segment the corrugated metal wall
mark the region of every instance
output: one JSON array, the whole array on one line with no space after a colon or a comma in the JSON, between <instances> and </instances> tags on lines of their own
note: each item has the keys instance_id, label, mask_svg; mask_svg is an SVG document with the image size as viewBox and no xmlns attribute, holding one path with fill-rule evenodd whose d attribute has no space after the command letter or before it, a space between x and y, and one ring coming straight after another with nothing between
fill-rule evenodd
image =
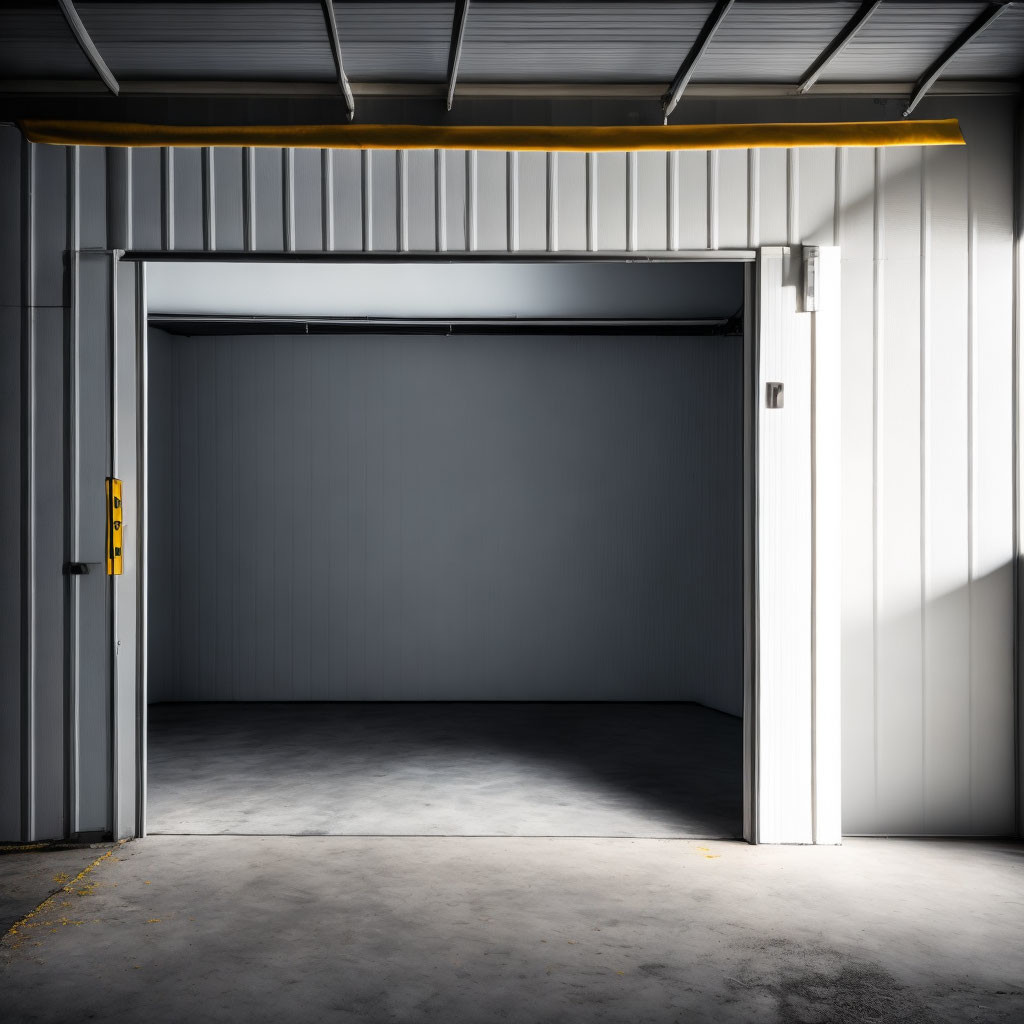
<instances>
[{"instance_id":1,"label":"corrugated metal wall","mask_svg":"<svg viewBox=\"0 0 1024 1024\"><path fill-rule=\"evenodd\" d=\"M843 246L844 706L844 827L847 832L1006 833L1014 829L1013 522L1014 457L1013 101L989 99L928 101L920 116L960 116L968 142L966 149L820 150L622 155L374 154L223 150L107 152L24 146L11 128L0 134L4 238L24 238L26 274L9 246L2 276L4 428L21 422L36 438L19 453L4 450L8 480L22 479L22 495L9 485L0 499L9 537L25 531L24 581L8 551L3 586L5 667L22 661L23 672L4 671L8 714L0 747L5 779L36 778L36 834L58 833L60 761L52 720L62 706L61 587L56 581L63 545L60 429L63 250L70 245L150 248L470 250L631 250L818 242ZM706 105L697 116L739 121L799 119L811 108L780 102ZM877 117L876 107L850 102L814 106L814 117ZM31 787L4 786L2 833L17 833L17 792ZM523 117L569 119L567 107L523 106ZM18 181L35 202L17 203Z\"/></svg>"},{"instance_id":2,"label":"corrugated metal wall","mask_svg":"<svg viewBox=\"0 0 1024 1024\"><path fill-rule=\"evenodd\" d=\"M742 337L386 336L176 337L152 330L150 342L150 700L697 700L738 716L743 701L742 476Z\"/></svg>"}]
</instances>

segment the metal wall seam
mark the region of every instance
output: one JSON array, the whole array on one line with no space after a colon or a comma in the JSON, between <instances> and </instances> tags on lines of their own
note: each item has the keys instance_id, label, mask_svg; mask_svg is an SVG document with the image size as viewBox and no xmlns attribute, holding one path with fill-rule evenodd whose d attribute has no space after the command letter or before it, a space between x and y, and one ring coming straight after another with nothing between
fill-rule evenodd
<instances>
[{"instance_id":1,"label":"metal wall seam","mask_svg":"<svg viewBox=\"0 0 1024 1024\"><path fill-rule=\"evenodd\" d=\"M718 151L712 151L707 152L707 247L712 250L717 250L719 246L719 156Z\"/></svg>"},{"instance_id":2,"label":"metal wall seam","mask_svg":"<svg viewBox=\"0 0 1024 1024\"><path fill-rule=\"evenodd\" d=\"M67 305L66 391L64 416L65 434L66 561L78 560L81 540L81 529L78 496L80 492L80 440L78 428L78 411L80 403L79 355L80 349L80 307L78 266L80 241L79 193L80 185L80 147L67 147L67 239L68 263L66 269ZM80 672L79 661L79 616L80 589L75 578L68 575L66 579L65 727L65 838L80 832L79 713Z\"/></svg>"},{"instance_id":3,"label":"metal wall seam","mask_svg":"<svg viewBox=\"0 0 1024 1024\"><path fill-rule=\"evenodd\" d=\"M760 150L753 148L747 151L747 177L748 181L747 196L747 248L756 249L760 246Z\"/></svg>"},{"instance_id":4,"label":"metal wall seam","mask_svg":"<svg viewBox=\"0 0 1024 1024\"><path fill-rule=\"evenodd\" d=\"M921 149L920 154L920 214L919 313L919 476L920 527L919 550L920 567L919 596L921 612L920 647L920 663L921 766L922 788L921 797L922 819L927 829L927 813L928 689L929 587L931 576L929 570L929 542L931 537L928 492L931 477L928 440L931 435L931 408L928 385L931 367L930 357L931 241L931 195L927 171L927 150Z\"/></svg>"},{"instance_id":5,"label":"metal wall seam","mask_svg":"<svg viewBox=\"0 0 1024 1024\"><path fill-rule=\"evenodd\" d=\"M506 154L506 171L507 247L510 252L517 252L520 248L519 182L519 153L511 151Z\"/></svg>"},{"instance_id":6,"label":"metal wall seam","mask_svg":"<svg viewBox=\"0 0 1024 1024\"><path fill-rule=\"evenodd\" d=\"M834 180L833 236L834 245L839 246L841 236L843 211L842 204L842 198L847 168L848 152L846 148L840 148L835 151Z\"/></svg>"},{"instance_id":7,"label":"metal wall seam","mask_svg":"<svg viewBox=\"0 0 1024 1024\"><path fill-rule=\"evenodd\" d=\"M967 477L967 543L968 565L967 592L968 614L968 764L973 766L973 727L976 679L975 674L975 645L974 636L976 609L975 583L977 559L976 526L976 479L975 466L977 438L976 409L977 405L976 384L977 376L978 310L978 266L977 211L972 187L972 167L968 164L968 300L966 397L967 401L967 448L968 456ZM973 785L970 800L973 806Z\"/></svg>"},{"instance_id":8,"label":"metal wall seam","mask_svg":"<svg viewBox=\"0 0 1024 1024\"><path fill-rule=\"evenodd\" d=\"M1021 488L1024 478L1021 462L1024 446L1021 441L1022 332L1024 328L1024 267L1022 263L1022 247L1024 243L1024 103L1018 98L1014 120L1014 158L1013 190L1014 212L1013 279L1013 451L1013 535L1014 669L1015 735L1014 751L1016 796L1015 807L1015 832L1018 837L1024 836L1024 680L1022 676L1022 600L1024 593L1021 576L1022 511Z\"/></svg>"},{"instance_id":9,"label":"metal wall seam","mask_svg":"<svg viewBox=\"0 0 1024 1024\"><path fill-rule=\"evenodd\" d=\"M638 244L638 154L632 151L627 154L626 171L626 245L627 251L637 251Z\"/></svg>"},{"instance_id":10,"label":"metal wall seam","mask_svg":"<svg viewBox=\"0 0 1024 1024\"><path fill-rule=\"evenodd\" d=\"M334 220L334 180L332 151L324 148L320 151L321 171L321 227L322 247L325 252L333 251L335 247Z\"/></svg>"},{"instance_id":11,"label":"metal wall seam","mask_svg":"<svg viewBox=\"0 0 1024 1024\"><path fill-rule=\"evenodd\" d=\"M284 227L284 247L287 252L295 252L295 191L294 187L295 173L295 149L290 147L286 147L281 150L282 158L282 192Z\"/></svg>"},{"instance_id":12,"label":"metal wall seam","mask_svg":"<svg viewBox=\"0 0 1024 1024\"><path fill-rule=\"evenodd\" d=\"M792 149L786 151L787 159L787 242L791 245L799 245L802 241L799 235L799 151Z\"/></svg>"},{"instance_id":13,"label":"metal wall seam","mask_svg":"<svg viewBox=\"0 0 1024 1024\"><path fill-rule=\"evenodd\" d=\"M667 241L667 247L669 251L678 251L679 247L679 155L677 150L667 152L666 167Z\"/></svg>"},{"instance_id":14,"label":"metal wall seam","mask_svg":"<svg viewBox=\"0 0 1024 1024\"><path fill-rule=\"evenodd\" d=\"M372 152L364 149L361 153L361 202L362 224L362 248L365 253L373 250L372 233Z\"/></svg>"},{"instance_id":15,"label":"metal wall seam","mask_svg":"<svg viewBox=\"0 0 1024 1024\"><path fill-rule=\"evenodd\" d=\"M396 150L396 215L397 249L402 252L409 252L409 208L408 167L408 150Z\"/></svg>"},{"instance_id":16,"label":"metal wall seam","mask_svg":"<svg viewBox=\"0 0 1024 1024\"><path fill-rule=\"evenodd\" d=\"M438 252L447 252L447 173L446 150L434 150L435 178L435 247Z\"/></svg>"},{"instance_id":17,"label":"metal wall seam","mask_svg":"<svg viewBox=\"0 0 1024 1024\"><path fill-rule=\"evenodd\" d=\"M594 252L598 249L598 241L597 218L598 214L597 191L597 175L598 171L597 154L592 152L586 154L586 225L587 251Z\"/></svg>"},{"instance_id":18,"label":"metal wall seam","mask_svg":"<svg viewBox=\"0 0 1024 1024\"><path fill-rule=\"evenodd\" d=\"M883 383L884 326L883 311L883 295L884 277L882 271L884 232L883 204L885 165L885 149L876 149L874 155L873 224L873 292L872 325L873 376L872 411L872 627L872 682L873 694L872 755L874 788L873 801L874 816L877 821L879 798L879 678L880 662L879 651L880 621L883 609L881 588L882 566L881 542L882 538L882 481L880 471L883 426L881 394ZM787 181L792 180L788 150L787 160Z\"/></svg>"},{"instance_id":19,"label":"metal wall seam","mask_svg":"<svg viewBox=\"0 0 1024 1024\"><path fill-rule=\"evenodd\" d=\"M22 785L21 830L23 842L35 840L35 647L36 643L35 566L35 334L34 315L35 291L34 220L35 216L34 171L35 158L34 147L23 138L22 145L22 356L21 372L22 412L21 543L22 547L21 582L23 616L21 642L22 670Z\"/></svg>"},{"instance_id":20,"label":"metal wall seam","mask_svg":"<svg viewBox=\"0 0 1024 1024\"><path fill-rule=\"evenodd\" d=\"M469 150L466 154L466 215L465 219L466 229L466 248L470 251L476 251L478 247L478 156L477 151Z\"/></svg>"},{"instance_id":21,"label":"metal wall seam","mask_svg":"<svg viewBox=\"0 0 1024 1024\"><path fill-rule=\"evenodd\" d=\"M249 251L255 250L256 206L255 183L255 149L247 146L243 151L243 167L242 184L243 206L243 236L244 250Z\"/></svg>"},{"instance_id":22,"label":"metal wall seam","mask_svg":"<svg viewBox=\"0 0 1024 1024\"><path fill-rule=\"evenodd\" d=\"M558 229L558 154L550 151L546 156L547 192L546 219L546 251L551 252L557 252L559 248Z\"/></svg>"},{"instance_id":23,"label":"metal wall seam","mask_svg":"<svg viewBox=\"0 0 1024 1024\"><path fill-rule=\"evenodd\" d=\"M148 691L148 516L149 504L147 462L149 426L148 358L146 292L146 263L138 262L135 275L137 378L138 400L137 445L142 456L137 463L137 556L139 595L137 628L138 642L136 653L136 744L136 836L145 837L147 813L148 711L147 695Z\"/></svg>"},{"instance_id":24,"label":"metal wall seam","mask_svg":"<svg viewBox=\"0 0 1024 1024\"><path fill-rule=\"evenodd\" d=\"M203 241L204 249L211 251L216 250L216 226L214 160L214 150L210 147L202 147L201 154L202 198L203 210Z\"/></svg>"},{"instance_id":25,"label":"metal wall seam","mask_svg":"<svg viewBox=\"0 0 1024 1024\"><path fill-rule=\"evenodd\" d=\"M162 147L161 152L161 189L162 237L164 249L171 250L175 249L174 238L174 150L170 147Z\"/></svg>"},{"instance_id":26,"label":"metal wall seam","mask_svg":"<svg viewBox=\"0 0 1024 1024\"><path fill-rule=\"evenodd\" d=\"M119 704L117 697L117 651L119 643L117 633L118 590L114 584L113 577L109 577L107 592L109 603L109 641L111 656L109 660L110 677L109 682L110 703L109 778L110 818L113 838L119 838L119 791L120 781L118 768ZM108 262L108 299L110 312L107 344L108 363L110 432L109 443L110 477L119 476L118 453L118 393L117 348L118 314L117 271L118 253L110 252Z\"/></svg>"}]
</instances>

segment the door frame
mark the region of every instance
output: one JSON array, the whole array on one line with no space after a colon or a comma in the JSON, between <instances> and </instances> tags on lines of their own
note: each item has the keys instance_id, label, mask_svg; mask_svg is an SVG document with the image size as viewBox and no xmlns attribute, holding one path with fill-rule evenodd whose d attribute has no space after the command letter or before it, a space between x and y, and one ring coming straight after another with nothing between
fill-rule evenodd
<instances>
[{"instance_id":1,"label":"door frame","mask_svg":"<svg viewBox=\"0 0 1024 1024\"><path fill-rule=\"evenodd\" d=\"M808 250L795 247L660 253L559 254L558 261L631 263L738 262L745 265L744 368L744 600L743 837L750 843L836 844L841 838L839 599L840 551L840 388L839 249L814 247L815 310L809 310L805 278ZM84 328L109 332L110 475L127 479L136 499L135 538L126 565L135 580L109 578L107 590L111 622L109 769L110 832L116 839L146 835L146 655L148 632L147 504L148 398L147 263L158 261L386 263L552 262L549 255L521 253L365 254L138 253L110 250L75 253L71 262L73 306L69 365L77 365L77 340ZM69 774L75 795L84 739L77 728L79 664L69 664L69 707L74 709ZM79 284L82 258L102 257L109 285L106 297L84 293ZM784 407L767 408L768 382L784 383ZM131 635L132 658L113 653ZM68 633L78 636L78 623L72 615ZM79 496L73 488L70 503L74 515ZM133 515L126 497L126 527Z\"/></svg>"}]
</instances>

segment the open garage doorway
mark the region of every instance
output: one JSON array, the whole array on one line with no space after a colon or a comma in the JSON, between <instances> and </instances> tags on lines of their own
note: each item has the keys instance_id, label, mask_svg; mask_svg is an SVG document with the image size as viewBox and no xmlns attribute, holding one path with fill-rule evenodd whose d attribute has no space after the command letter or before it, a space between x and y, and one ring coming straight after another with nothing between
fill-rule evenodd
<instances>
[{"instance_id":1,"label":"open garage doorway","mask_svg":"<svg viewBox=\"0 0 1024 1024\"><path fill-rule=\"evenodd\" d=\"M546 273L546 289L560 291L557 308L535 317L521 288L516 318L452 317L442 324L428 307L385 318L366 289L353 288L348 300L373 319L290 311L249 315L197 298L185 312L151 297L148 336L148 831L158 833L739 837L743 834L745 551L744 269L743 265L599 266L604 282ZM516 268L494 266L470 291L469 305L503 277L514 292Z\"/></svg>"}]
</instances>

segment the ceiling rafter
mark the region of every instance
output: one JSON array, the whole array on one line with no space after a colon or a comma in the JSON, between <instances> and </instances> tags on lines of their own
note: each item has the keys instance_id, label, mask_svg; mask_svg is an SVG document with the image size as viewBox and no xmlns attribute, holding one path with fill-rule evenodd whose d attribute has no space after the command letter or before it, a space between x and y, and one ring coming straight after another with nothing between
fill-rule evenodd
<instances>
[{"instance_id":1,"label":"ceiling rafter","mask_svg":"<svg viewBox=\"0 0 1024 1024\"><path fill-rule=\"evenodd\" d=\"M865 0L858 10L810 67L801 81L797 91L802 94L808 92L828 66L841 54L884 0Z\"/></svg>"},{"instance_id":2,"label":"ceiling rafter","mask_svg":"<svg viewBox=\"0 0 1024 1024\"><path fill-rule=\"evenodd\" d=\"M355 104L352 89L344 69L341 47L334 7L333 0L322 0L322 6L337 74L338 82L344 96L348 113L348 118L351 122L355 116Z\"/></svg>"},{"instance_id":3,"label":"ceiling rafter","mask_svg":"<svg viewBox=\"0 0 1024 1024\"><path fill-rule=\"evenodd\" d=\"M447 87L446 110L451 111L453 104L457 78L470 5L470 0L456 0L453 11L452 32L447 74Z\"/></svg>"},{"instance_id":4,"label":"ceiling rafter","mask_svg":"<svg viewBox=\"0 0 1024 1024\"><path fill-rule=\"evenodd\" d=\"M115 96L119 95L120 89L119 83L104 60L81 19L74 5L73 0L58 0L58 4L71 31L83 52L106 86Z\"/></svg>"},{"instance_id":5,"label":"ceiling rafter","mask_svg":"<svg viewBox=\"0 0 1024 1024\"><path fill-rule=\"evenodd\" d=\"M668 125L668 120L677 105L699 62L708 49L713 38L727 14L734 4L736 0L718 0L685 58L668 90L662 99L664 123Z\"/></svg>"},{"instance_id":6,"label":"ceiling rafter","mask_svg":"<svg viewBox=\"0 0 1024 1024\"><path fill-rule=\"evenodd\" d=\"M946 67L963 48L993 24L1013 3L1003 2L991 2L986 8L947 48L929 67L916 82L908 105L903 113L903 117L908 117L924 97Z\"/></svg>"}]
</instances>

